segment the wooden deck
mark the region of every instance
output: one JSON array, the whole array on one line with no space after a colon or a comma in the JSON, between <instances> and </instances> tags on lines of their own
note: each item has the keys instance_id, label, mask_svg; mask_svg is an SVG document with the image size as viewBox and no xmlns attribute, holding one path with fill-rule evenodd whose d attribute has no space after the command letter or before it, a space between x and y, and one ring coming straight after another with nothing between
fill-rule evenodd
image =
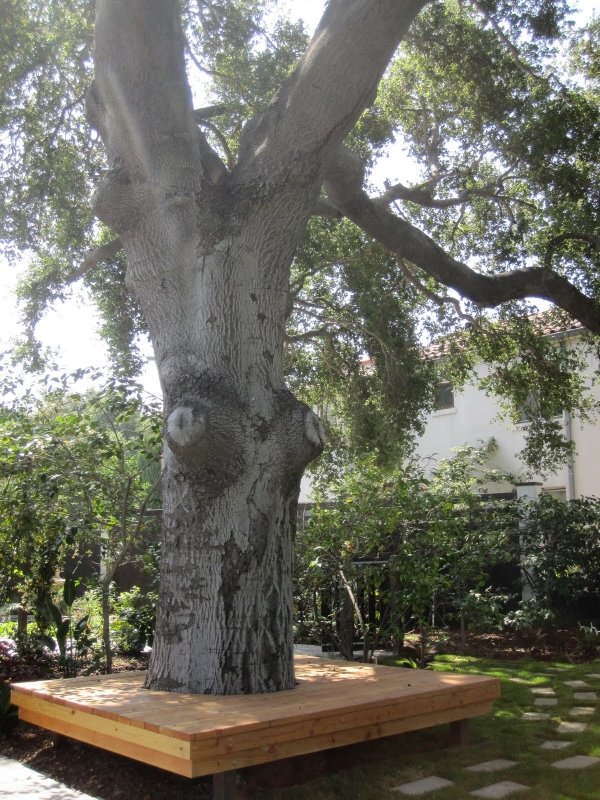
<instances>
[{"instance_id":1,"label":"wooden deck","mask_svg":"<svg viewBox=\"0 0 600 800\"><path fill-rule=\"evenodd\" d=\"M227 772L253 765L445 723L455 723L491 711L493 700L499 697L499 681L490 678L331 661L305 656L296 657L297 688L273 694L219 697L148 691L143 688L144 673L121 673L113 675L22 683L12 685L12 701L18 705L21 720L190 778Z\"/></svg>"}]
</instances>

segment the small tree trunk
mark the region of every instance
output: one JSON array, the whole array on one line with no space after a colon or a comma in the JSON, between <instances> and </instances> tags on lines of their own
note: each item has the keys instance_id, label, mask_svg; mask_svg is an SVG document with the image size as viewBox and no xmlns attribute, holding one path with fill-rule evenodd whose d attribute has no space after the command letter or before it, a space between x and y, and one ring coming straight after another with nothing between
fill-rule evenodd
<instances>
[{"instance_id":1,"label":"small tree trunk","mask_svg":"<svg viewBox=\"0 0 600 800\"><path fill-rule=\"evenodd\" d=\"M22 608L17 608L17 631L20 636L24 636L27 634L28 614L26 609Z\"/></svg>"},{"instance_id":2,"label":"small tree trunk","mask_svg":"<svg viewBox=\"0 0 600 800\"><path fill-rule=\"evenodd\" d=\"M354 606L348 588L344 587L341 590L341 601L339 619L339 630L340 652L343 658L349 661L353 661L354 629Z\"/></svg>"},{"instance_id":3,"label":"small tree trunk","mask_svg":"<svg viewBox=\"0 0 600 800\"><path fill-rule=\"evenodd\" d=\"M105 658L105 670L106 674L111 674L113 666L111 641L110 634L110 581L103 580L101 586L101 601L102 623L102 639Z\"/></svg>"}]
</instances>

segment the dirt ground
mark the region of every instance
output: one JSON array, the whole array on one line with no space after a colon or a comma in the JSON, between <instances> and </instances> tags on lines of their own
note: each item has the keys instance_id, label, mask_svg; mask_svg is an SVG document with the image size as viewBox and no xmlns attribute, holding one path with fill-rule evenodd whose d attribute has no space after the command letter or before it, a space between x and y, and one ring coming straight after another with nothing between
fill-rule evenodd
<instances>
[{"instance_id":1,"label":"dirt ground","mask_svg":"<svg viewBox=\"0 0 600 800\"><path fill-rule=\"evenodd\" d=\"M72 740L60 737L36 727L21 723L8 740L0 740L0 754L13 758L78 790L104 800L186 800L212 798L212 781L208 779L189 780ZM559 630L549 633L533 632L526 634L470 634L463 649L457 636L437 645L438 652L454 653L499 658L535 657L541 660L586 660L577 649L574 630ZM279 762L243 771L240 797L250 797L259 789L290 785L314 776L346 768L360 761L384 756L387 746L380 742L374 744L358 745Z\"/></svg>"}]
</instances>

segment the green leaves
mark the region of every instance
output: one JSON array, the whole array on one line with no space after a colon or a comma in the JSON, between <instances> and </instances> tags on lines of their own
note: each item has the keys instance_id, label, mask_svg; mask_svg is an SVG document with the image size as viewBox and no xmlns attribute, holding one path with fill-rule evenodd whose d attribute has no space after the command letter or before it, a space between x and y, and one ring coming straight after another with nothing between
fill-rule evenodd
<instances>
[{"instance_id":1,"label":"green leaves","mask_svg":"<svg viewBox=\"0 0 600 800\"><path fill-rule=\"evenodd\" d=\"M312 590L330 594L339 583L340 570L357 595L371 590L388 605L389 615L378 622L369 617L370 632L380 640L397 634L407 625L426 629L441 610L475 616L478 594L491 615L499 600L485 592L490 566L511 561L517 535L517 514L513 504L481 496L476 490L489 477L486 466L488 450L467 447L454 458L440 464L428 480L417 467L402 469L383 469L371 458L356 463L335 482L327 484L327 492L313 508L310 521L299 536L301 563L298 585L300 609L309 605L305 598Z\"/></svg>"},{"instance_id":2,"label":"green leaves","mask_svg":"<svg viewBox=\"0 0 600 800\"><path fill-rule=\"evenodd\" d=\"M63 567L67 554L79 554L98 545L101 535L108 534L104 556L109 564L143 535L149 520L144 515L145 507L159 497L153 486L158 478L161 431L160 416L155 408L141 404L139 395L130 393L131 386L112 381L107 386L83 394L73 391L69 376L48 374L31 396L20 396L21 389L15 385L16 397L0 409L0 597L11 598L15 591L22 593L34 607L47 598L55 576ZM70 608L75 595L76 581L72 575L63 584L63 601ZM11 366L6 365L4 375L16 375Z\"/></svg>"}]
</instances>

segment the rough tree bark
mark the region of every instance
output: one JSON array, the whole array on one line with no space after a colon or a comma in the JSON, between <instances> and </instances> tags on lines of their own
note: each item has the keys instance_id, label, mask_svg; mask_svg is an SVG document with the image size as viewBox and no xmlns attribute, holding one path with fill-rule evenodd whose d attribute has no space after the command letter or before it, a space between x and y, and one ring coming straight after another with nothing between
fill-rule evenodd
<instances>
[{"instance_id":1,"label":"rough tree bark","mask_svg":"<svg viewBox=\"0 0 600 800\"><path fill-rule=\"evenodd\" d=\"M323 432L317 417L285 388L282 363L286 316L289 312L289 272L293 254L319 197L326 162L374 96L378 82L399 41L426 0L332 0L302 62L263 115L246 127L235 169L228 171L195 125L185 69L178 0L97 0L95 47L96 77L88 99L88 117L104 141L110 169L96 190L94 208L97 216L117 232L128 257L127 284L140 301L149 329L164 395L163 541L158 622L147 687L215 694L284 690L294 686L292 624L292 568L296 502L303 468L323 449Z\"/></svg>"}]
</instances>

